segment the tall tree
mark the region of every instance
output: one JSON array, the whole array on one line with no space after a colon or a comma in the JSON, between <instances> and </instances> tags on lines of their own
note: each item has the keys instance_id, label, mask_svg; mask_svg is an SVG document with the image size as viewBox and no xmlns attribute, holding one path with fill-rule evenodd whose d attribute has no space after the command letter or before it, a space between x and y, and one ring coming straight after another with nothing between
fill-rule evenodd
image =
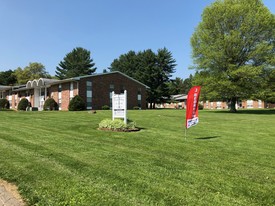
<instances>
[{"instance_id":1,"label":"tall tree","mask_svg":"<svg viewBox=\"0 0 275 206\"><path fill-rule=\"evenodd\" d=\"M27 81L35 79L44 78L52 78L46 70L43 64L35 62L32 63L28 63L30 64L23 69L19 67L14 71L15 75L17 79L17 83L20 84L26 84Z\"/></svg>"},{"instance_id":2,"label":"tall tree","mask_svg":"<svg viewBox=\"0 0 275 206\"><path fill-rule=\"evenodd\" d=\"M159 51L156 54L150 49L143 51L137 53L133 51L129 51L128 53L122 55L117 59L113 61L110 67L110 71L120 71L138 80L151 88L148 93L147 101L150 103L150 108L154 108L156 103L164 97L169 95L169 89L167 84L170 80L171 75L174 71L176 65L171 52L170 52L165 48L157 50Z\"/></svg>"},{"instance_id":3,"label":"tall tree","mask_svg":"<svg viewBox=\"0 0 275 206\"><path fill-rule=\"evenodd\" d=\"M60 61L59 66L56 67L56 77L60 79L62 79L93 74L96 70L95 63L93 63L93 58L92 60L90 51L80 47L76 47L69 53L64 57L63 61Z\"/></svg>"},{"instance_id":4,"label":"tall tree","mask_svg":"<svg viewBox=\"0 0 275 206\"><path fill-rule=\"evenodd\" d=\"M128 75L136 79L139 78L136 74L139 66L139 56L136 52L131 50L128 53L120 55L118 59L116 59L112 62L110 67L110 71L119 71Z\"/></svg>"},{"instance_id":5,"label":"tall tree","mask_svg":"<svg viewBox=\"0 0 275 206\"><path fill-rule=\"evenodd\" d=\"M261 0L218 0L203 10L202 20L195 31L191 39L193 51L193 57L197 71L202 71L195 78L194 83L198 83L202 85L202 92L207 96L231 100L231 111L236 113L235 104L238 98L249 98L260 90L264 89L266 72L274 69L275 43L275 18L263 4Z\"/></svg>"},{"instance_id":6,"label":"tall tree","mask_svg":"<svg viewBox=\"0 0 275 206\"><path fill-rule=\"evenodd\" d=\"M187 94L188 94L188 93L192 86L193 76L191 73L188 78L184 79L183 84L183 91L182 89L183 92L181 93Z\"/></svg>"},{"instance_id":7,"label":"tall tree","mask_svg":"<svg viewBox=\"0 0 275 206\"><path fill-rule=\"evenodd\" d=\"M0 72L0 85L14 85L17 81L14 71L10 70L8 70L6 71Z\"/></svg>"},{"instance_id":8,"label":"tall tree","mask_svg":"<svg viewBox=\"0 0 275 206\"><path fill-rule=\"evenodd\" d=\"M189 77L183 80L182 78L177 77L169 82L168 84L169 90L170 95L181 94L188 94L188 93L192 86L192 82L193 76L194 75L190 74Z\"/></svg>"},{"instance_id":9,"label":"tall tree","mask_svg":"<svg viewBox=\"0 0 275 206\"><path fill-rule=\"evenodd\" d=\"M168 86L170 95L183 94L183 79L182 79L178 77L174 78L176 79L172 79L169 83L168 81Z\"/></svg>"},{"instance_id":10,"label":"tall tree","mask_svg":"<svg viewBox=\"0 0 275 206\"><path fill-rule=\"evenodd\" d=\"M256 99L260 99L266 101L268 103L275 103L275 69L267 73L266 78L265 87L266 89L262 91L260 91L253 97Z\"/></svg>"}]
</instances>

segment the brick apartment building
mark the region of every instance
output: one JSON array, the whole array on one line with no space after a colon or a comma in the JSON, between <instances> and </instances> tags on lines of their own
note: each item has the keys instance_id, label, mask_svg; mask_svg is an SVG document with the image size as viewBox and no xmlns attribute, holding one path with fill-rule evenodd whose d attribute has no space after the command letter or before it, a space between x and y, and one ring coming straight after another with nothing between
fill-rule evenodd
<instances>
[{"instance_id":1,"label":"brick apartment building","mask_svg":"<svg viewBox=\"0 0 275 206\"><path fill-rule=\"evenodd\" d=\"M157 104L157 108L162 108L181 109L185 109L186 107L187 94L180 94L178 95L173 95L170 97L170 101ZM275 104L268 104L265 102L261 100L240 100L235 104L236 109L249 109L268 108L275 108ZM230 103L229 102L221 101L200 101L200 104L204 106L202 107L205 109L229 109L230 105Z\"/></svg>"},{"instance_id":2,"label":"brick apartment building","mask_svg":"<svg viewBox=\"0 0 275 206\"><path fill-rule=\"evenodd\" d=\"M251 109L266 108L266 104L264 101L260 100L240 100L235 104L236 109ZM203 102L202 102L204 110L205 109L227 109L229 108L229 104L228 102L220 101L205 101Z\"/></svg>"},{"instance_id":3,"label":"brick apartment building","mask_svg":"<svg viewBox=\"0 0 275 206\"><path fill-rule=\"evenodd\" d=\"M46 99L50 97L54 99L59 104L59 110L68 110L68 106L71 99L76 95L82 97L86 104L88 110L92 109L95 110L101 109L105 105L112 107L111 94L113 90L117 94L123 93L127 89L127 105L128 109L133 109L133 107L138 107L142 109L146 109L146 90L148 87L140 82L118 71L107 73L90 75L77 77L61 80L41 78L37 80L29 80L26 85L16 86L0 86L0 98L6 98L10 103L10 109L16 109L19 102L22 98L27 98L33 107L37 107L39 110L43 110L43 106Z\"/></svg>"}]
</instances>

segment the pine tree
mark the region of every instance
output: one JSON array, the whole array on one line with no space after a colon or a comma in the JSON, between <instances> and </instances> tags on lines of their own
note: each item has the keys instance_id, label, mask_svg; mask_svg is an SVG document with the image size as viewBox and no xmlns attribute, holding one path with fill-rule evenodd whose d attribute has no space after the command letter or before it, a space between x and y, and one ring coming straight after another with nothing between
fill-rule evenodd
<instances>
[{"instance_id":1,"label":"pine tree","mask_svg":"<svg viewBox=\"0 0 275 206\"><path fill-rule=\"evenodd\" d=\"M95 63L93 63L93 59L91 59L90 54L91 56L90 51L80 47L78 47L73 49L70 53L66 54L66 55L63 60L58 64L60 65L56 67L56 77L59 79L63 79L80 76L89 75L90 75L96 71Z\"/></svg>"}]
</instances>

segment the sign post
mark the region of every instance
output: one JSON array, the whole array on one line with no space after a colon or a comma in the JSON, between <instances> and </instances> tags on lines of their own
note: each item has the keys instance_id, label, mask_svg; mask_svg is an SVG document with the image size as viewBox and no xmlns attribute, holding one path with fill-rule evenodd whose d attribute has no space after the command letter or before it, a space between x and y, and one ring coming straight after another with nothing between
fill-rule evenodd
<instances>
[{"instance_id":1,"label":"sign post","mask_svg":"<svg viewBox=\"0 0 275 206\"><path fill-rule=\"evenodd\" d=\"M124 123L127 124L127 92L125 89L124 94L114 94L116 93L112 92L112 119L114 120L116 118L122 118L124 119Z\"/></svg>"}]
</instances>

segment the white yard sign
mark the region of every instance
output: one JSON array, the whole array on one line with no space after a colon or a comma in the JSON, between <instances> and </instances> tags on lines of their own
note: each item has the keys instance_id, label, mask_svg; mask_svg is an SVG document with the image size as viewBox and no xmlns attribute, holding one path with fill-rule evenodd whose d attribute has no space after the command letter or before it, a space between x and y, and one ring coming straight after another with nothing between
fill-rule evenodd
<instances>
[{"instance_id":1,"label":"white yard sign","mask_svg":"<svg viewBox=\"0 0 275 206\"><path fill-rule=\"evenodd\" d=\"M124 94L114 94L116 93L112 92L112 119L114 120L116 118L123 118L126 125L127 123L127 92L125 89Z\"/></svg>"}]
</instances>

